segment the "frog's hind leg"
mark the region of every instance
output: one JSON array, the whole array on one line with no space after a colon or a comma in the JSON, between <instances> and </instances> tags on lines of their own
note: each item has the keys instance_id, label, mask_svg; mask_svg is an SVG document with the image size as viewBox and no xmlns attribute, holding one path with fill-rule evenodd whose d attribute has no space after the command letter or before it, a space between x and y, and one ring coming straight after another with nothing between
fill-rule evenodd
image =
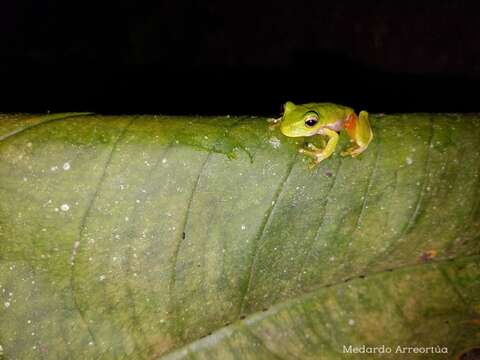
<instances>
[{"instance_id":1,"label":"frog's hind leg","mask_svg":"<svg viewBox=\"0 0 480 360\"><path fill-rule=\"evenodd\" d=\"M345 121L344 126L350 138L354 145L341 153L342 156L352 155L350 156L355 157L364 152L373 138L373 133L368 120L368 113L365 111L361 111L358 116L354 113L350 114Z\"/></svg>"}]
</instances>

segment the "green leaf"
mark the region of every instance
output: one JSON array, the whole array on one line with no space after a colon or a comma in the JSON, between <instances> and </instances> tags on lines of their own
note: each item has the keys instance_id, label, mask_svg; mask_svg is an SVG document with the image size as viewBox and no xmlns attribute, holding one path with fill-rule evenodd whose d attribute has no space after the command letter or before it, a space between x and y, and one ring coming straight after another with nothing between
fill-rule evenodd
<instances>
[{"instance_id":1,"label":"green leaf","mask_svg":"<svg viewBox=\"0 0 480 360\"><path fill-rule=\"evenodd\" d=\"M477 115L419 114L372 116L375 139L359 158L342 158L336 154L312 171L298 151L306 139L287 138L268 128L265 119L228 117L104 116L78 113L74 114L0 116L0 359L120 359L190 358L221 359L340 359L345 348L382 346L392 348L386 358L423 358L450 359L480 344L480 119ZM448 354L398 353L397 346L416 348L448 349ZM343 135L337 153L349 142Z\"/></svg>"}]
</instances>

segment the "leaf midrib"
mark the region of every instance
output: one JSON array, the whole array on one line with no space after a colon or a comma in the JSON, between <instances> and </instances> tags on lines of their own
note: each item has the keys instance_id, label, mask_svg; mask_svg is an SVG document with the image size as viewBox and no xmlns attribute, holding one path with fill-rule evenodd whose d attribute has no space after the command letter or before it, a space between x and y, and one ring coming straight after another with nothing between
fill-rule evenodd
<instances>
[{"instance_id":1,"label":"leaf midrib","mask_svg":"<svg viewBox=\"0 0 480 360\"><path fill-rule=\"evenodd\" d=\"M199 338L156 358L164 360L178 359L181 351L195 344L206 341L204 339L209 339L209 346L221 340L231 332L221 333L235 328L240 323L244 323L249 324L261 320L273 314L290 305L306 300L320 292L326 289L338 286L355 281L362 281L388 273L394 273L399 271L425 267L435 267L449 262L468 261L473 261L477 258L480 258L480 253L476 253L454 257L447 257L439 259L422 262L409 263L391 268L384 268L381 270L364 274L360 274L337 281L319 285L311 288L311 289L299 295L271 305L268 309L252 313L243 319L240 319L226 326L221 327L209 332L210 335ZM470 304L465 302L464 298L455 287L455 291L466 305L470 307Z\"/></svg>"}]
</instances>

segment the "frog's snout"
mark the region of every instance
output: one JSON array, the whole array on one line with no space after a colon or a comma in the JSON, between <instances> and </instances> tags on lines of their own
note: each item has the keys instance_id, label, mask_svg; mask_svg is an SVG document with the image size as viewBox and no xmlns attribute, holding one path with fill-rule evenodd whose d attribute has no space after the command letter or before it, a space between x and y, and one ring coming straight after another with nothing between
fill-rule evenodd
<instances>
[{"instance_id":1,"label":"frog's snout","mask_svg":"<svg viewBox=\"0 0 480 360\"><path fill-rule=\"evenodd\" d=\"M306 134L302 131L291 126L282 124L280 127L280 130L282 134L288 137L299 137L306 136Z\"/></svg>"},{"instance_id":2,"label":"frog's snout","mask_svg":"<svg viewBox=\"0 0 480 360\"><path fill-rule=\"evenodd\" d=\"M280 127L280 130L282 134L288 137L295 137L300 135L297 135L297 131L293 128L290 126L282 124Z\"/></svg>"}]
</instances>

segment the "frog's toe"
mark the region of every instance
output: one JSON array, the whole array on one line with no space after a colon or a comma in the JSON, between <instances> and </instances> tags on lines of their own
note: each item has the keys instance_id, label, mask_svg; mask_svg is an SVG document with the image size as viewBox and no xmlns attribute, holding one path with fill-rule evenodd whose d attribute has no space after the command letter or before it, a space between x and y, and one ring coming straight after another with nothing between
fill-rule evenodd
<instances>
[{"instance_id":1,"label":"frog's toe","mask_svg":"<svg viewBox=\"0 0 480 360\"><path fill-rule=\"evenodd\" d=\"M312 159L309 163L309 169L313 169L319 165L322 161L326 159L327 158L323 155L322 155L319 154L312 158Z\"/></svg>"},{"instance_id":2,"label":"frog's toe","mask_svg":"<svg viewBox=\"0 0 480 360\"><path fill-rule=\"evenodd\" d=\"M363 153L364 149L363 149L359 151L357 151L352 153L351 156L354 158L358 156L362 153Z\"/></svg>"},{"instance_id":3,"label":"frog's toe","mask_svg":"<svg viewBox=\"0 0 480 360\"><path fill-rule=\"evenodd\" d=\"M341 156L349 156L356 157L362 153L364 150L365 152L366 147L351 147L342 152L341 151Z\"/></svg>"}]
</instances>

